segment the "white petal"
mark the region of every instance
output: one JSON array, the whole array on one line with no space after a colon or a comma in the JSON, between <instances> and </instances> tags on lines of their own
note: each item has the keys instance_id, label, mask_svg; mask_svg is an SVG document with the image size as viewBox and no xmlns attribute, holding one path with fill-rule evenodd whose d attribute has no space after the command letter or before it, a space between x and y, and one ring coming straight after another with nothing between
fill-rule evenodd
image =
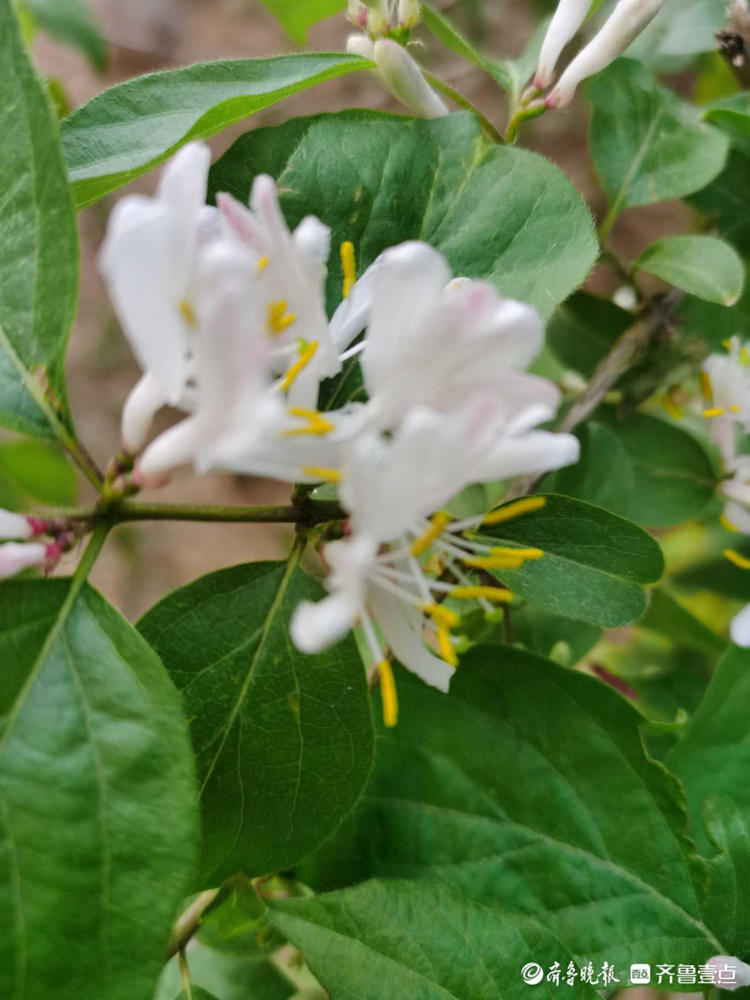
<instances>
[{"instance_id":1,"label":"white petal","mask_svg":"<svg viewBox=\"0 0 750 1000\"><path fill-rule=\"evenodd\" d=\"M398 661L407 669L422 679L425 683L447 693L455 669L449 664L431 653L426 647L423 641L423 617L420 611L407 605L391 595L373 587L368 597L368 603L374 616L383 632L385 639Z\"/></svg>"},{"instance_id":2,"label":"white petal","mask_svg":"<svg viewBox=\"0 0 750 1000\"><path fill-rule=\"evenodd\" d=\"M382 253L354 284L348 297L342 301L333 316L329 328L329 334L335 349L340 353L369 325L379 273L386 258Z\"/></svg>"},{"instance_id":3,"label":"white petal","mask_svg":"<svg viewBox=\"0 0 750 1000\"><path fill-rule=\"evenodd\" d=\"M123 449L131 455L139 454L148 438L154 417L157 411L166 404L167 400L165 391L156 376L151 373L146 373L131 391L124 405L121 418L121 436Z\"/></svg>"},{"instance_id":4,"label":"white petal","mask_svg":"<svg viewBox=\"0 0 750 1000\"><path fill-rule=\"evenodd\" d=\"M495 449L485 457L476 471L476 481L487 481L500 480L526 474L536 474L557 469L577 462L580 456L580 443L573 435L540 431L535 431L519 437L499 441Z\"/></svg>"},{"instance_id":5,"label":"white petal","mask_svg":"<svg viewBox=\"0 0 750 1000\"><path fill-rule=\"evenodd\" d=\"M330 255L331 245L331 229L314 216L308 216L303 219L293 233L293 238L296 248L309 260L313 267L313 273L324 273Z\"/></svg>"},{"instance_id":6,"label":"white petal","mask_svg":"<svg viewBox=\"0 0 750 1000\"><path fill-rule=\"evenodd\" d=\"M732 501L726 503L723 513L726 519L741 532L750 534L750 511L745 507Z\"/></svg>"},{"instance_id":7,"label":"white petal","mask_svg":"<svg viewBox=\"0 0 750 1000\"><path fill-rule=\"evenodd\" d=\"M29 519L24 515L4 509L0 508L0 538L5 539L29 539L34 533L32 525Z\"/></svg>"},{"instance_id":8,"label":"white petal","mask_svg":"<svg viewBox=\"0 0 750 1000\"><path fill-rule=\"evenodd\" d=\"M750 646L750 605L748 605L732 619L730 626L730 635L733 642L738 646L746 648Z\"/></svg>"},{"instance_id":9,"label":"white petal","mask_svg":"<svg viewBox=\"0 0 750 1000\"><path fill-rule=\"evenodd\" d=\"M25 543L7 542L0 546L0 580L9 577L29 568L41 568L47 563L47 544L30 542Z\"/></svg>"},{"instance_id":10,"label":"white petal","mask_svg":"<svg viewBox=\"0 0 750 1000\"><path fill-rule=\"evenodd\" d=\"M366 59L374 60L374 43L365 35L359 32L350 35L347 39L346 44L346 51L350 54L357 55Z\"/></svg>"},{"instance_id":11,"label":"white petal","mask_svg":"<svg viewBox=\"0 0 750 1000\"><path fill-rule=\"evenodd\" d=\"M560 0L545 36L541 49L535 82L535 86L540 90L546 89L552 81L556 65L564 47L570 41L580 28L592 3L592 0Z\"/></svg>"},{"instance_id":12,"label":"white petal","mask_svg":"<svg viewBox=\"0 0 750 1000\"><path fill-rule=\"evenodd\" d=\"M188 463L195 461L205 443L205 431L198 417L193 416L182 421L157 437L146 449L137 464L136 469L142 479L152 479Z\"/></svg>"},{"instance_id":13,"label":"white petal","mask_svg":"<svg viewBox=\"0 0 750 1000\"><path fill-rule=\"evenodd\" d=\"M719 988L731 991L750 985L750 966L734 957L722 955L718 955L711 958L706 965L715 971L716 975L715 983Z\"/></svg>"},{"instance_id":14,"label":"white petal","mask_svg":"<svg viewBox=\"0 0 750 1000\"><path fill-rule=\"evenodd\" d=\"M295 609L290 625L290 633L294 643L302 652L310 654L318 653L342 639L353 627L359 614L359 606L347 594L335 594L316 602L302 601Z\"/></svg>"},{"instance_id":15,"label":"white petal","mask_svg":"<svg viewBox=\"0 0 750 1000\"><path fill-rule=\"evenodd\" d=\"M183 212L197 213L206 200L207 181L211 158L211 152L206 144L199 142L190 142L180 149L168 162L163 171L158 189L158 196L177 210Z\"/></svg>"}]
</instances>

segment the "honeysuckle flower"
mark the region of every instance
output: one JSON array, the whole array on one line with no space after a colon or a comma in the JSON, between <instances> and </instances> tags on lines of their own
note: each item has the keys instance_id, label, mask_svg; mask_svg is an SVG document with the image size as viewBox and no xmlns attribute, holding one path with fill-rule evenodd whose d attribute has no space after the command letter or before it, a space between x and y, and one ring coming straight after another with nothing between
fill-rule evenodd
<instances>
[{"instance_id":1,"label":"honeysuckle flower","mask_svg":"<svg viewBox=\"0 0 750 1000\"><path fill-rule=\"evenodd\" d=\"M457 662L456 649L449 629L458 622L458 614L438 603L444 598L477 601L487 610L513 596L506 588L476 585L469 576L472 569L518 568L525 559L541 557L541 550L496 547L466 538L463 532L483 521L455 522L443 512L427 517L470 482L497 480L518 474L557 468L578 458L578 442L574 437L533 430L548 415L542 406L532 406L513 417L499 398L480 392L450 414L414 407L389 439L372 430L358 435L348 450L340 478L340 499L350 514L351 538L325 547L324 555L333 569L329 581L331 595L317 604L302 602L292 621L292 638L302 651L315 652L338 640L359 620L377 664L385 660L375 624L399 660L428 683L445 691ZM441 570L429 577L419 560L430 549ZM428 651L422 638L426 628L438 652ZM453 583L439 578L447 568Z\"/></svg>"},{"instance_id":2,"label":"honeysuckle flower","mask_svg":"<svg viewBox=\"0 0 750 1000\"><path fill-rule=\"evenodd\" d=\"M663 5L664 0L620 0L601 29L568 66L555 87L545 100L548 108L563 108L569 106L581 82L604 69L620 55L646 27Z\"/></svg>"},{"instance_id":3,"label":"honeysuckle flower","mask_svg":"<svg viewBox=\"0 0 750 1000\"><path fill-rule=\"evenodd\" d=\"M735 461L732 478L724 480L719 487L719 491L726 501L723 514L723 522L728 528L750 534L750 455L739 456Z\"/></svg>"},{"instance_id":4,"label":"honeysuckle flower","mask_svg":"<svg viewBox=\"0 0 750 1000\"><path fill-rule=\"evenodd\" d=\"M140 452L156 411L165 404L189 409L194 401L192 356L195 321L194 284L201 230L212 211L205 206L206 185L210 158L209 148L201 143L189 143L166 166L155 198L134 195L123 198L113 210L98 262L122 328L144 373L124 408L122 422L123 447L132 454Z\"/></svg>"},{"instance_id":5,"label":"honeysuckle flower","mask_svg":"<svg viewBox=\"0 0 750 1000\"><path fill-rule=\"evenodd\" d=\"M387 90L399 101L420 117L431 119L446 116L449 112L447 106L435 91L427 82L418 64L404 47L392 39L380 38L374 44L366 35L351 35L347 42L347 51L375 61L380 78Z\"/></svg>"},{"instance_id":6,"label":"honeysuckle flower","mask_svg":"<svg viewBox=\"0 0 750 1000\"><path fill-rule=\"evenodd\" d=\"M544 90L551 84L556 66L563 49L581 27L592 4L592 0L560 0L550 23L541 48L534 84L538 90Z\"/></svg>"},{"instance_id":7,"label":"honeysuckle flower","mask_svg":"<svg viewBox=\"0 0 750 1000\"><path fill-rule=\"evenodd\" d=\"M254 180L248 208L227 194L219 194L217 201L225 233L234 239L247 251L257 278L257 286L265 314L261 324L273 346L270 366L279 376L288 373L304 356L307 360L295 379L290 398L293 405L308 408L315 407L320 380L340 372L341 362L330 338L324 298L324 284L330 248L330 230L314 217L306 217L292 234L289 230L278 203L278 190L273 178L262 174Z\"/></svg>"},{"instance_id":8,"label":"honeysuckle flower","mask_svg":"<svg viewBox=\"0 0 750 1000\"><path fill-rule=\"evenodd\" d=\"M733 991L743 987L750 986L750 966L734 957L722 955L713 957L706 963L707 967L713 970L715 974L714 985L721 989Z\"/></svg>"},{"instance_id":9,"label":"honeysuckle flower","mask_svg":"<svg viewBox=\"0 0 750 1000\"><path fill-rule=\"evenodd\" d=\"M738 425L750 430L750 356L737 336L726 342L727 354L712 354L704 363L700 375L705 407L702 414L711 421L711 438L719 447L724 465L731 472L735 463L735 451L736 429Z\"/></svg>"},{"instance_id":10,"label":"honeysuckle flower","mask_svg":"<svg viewBox=\"0 0 750 1000\"><path fill-rule=\"evenodd\" d=\"M0 545L0 579L4 579L30 568L39 568L50 569L60 557L62 551L57 543L25 542L6 542Z\"/></svg>"}]
</instances>

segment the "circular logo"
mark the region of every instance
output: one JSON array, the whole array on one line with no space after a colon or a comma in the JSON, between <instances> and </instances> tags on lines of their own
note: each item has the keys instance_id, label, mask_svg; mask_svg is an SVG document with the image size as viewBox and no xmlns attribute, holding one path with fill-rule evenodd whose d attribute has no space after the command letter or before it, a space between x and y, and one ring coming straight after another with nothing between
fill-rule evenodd
<instances>
[{"instance_id":1,"label":"circular logo","mask_svg":"<svg viewBox=\"0 0 750 1000\"><path fill-rule=\"evenodd\" d=\"M535 962L525 964L521 971L521 975L524 982L528 985L536 985L543 979L544 973L542 966Z\"/></svg>"}]
</instances>

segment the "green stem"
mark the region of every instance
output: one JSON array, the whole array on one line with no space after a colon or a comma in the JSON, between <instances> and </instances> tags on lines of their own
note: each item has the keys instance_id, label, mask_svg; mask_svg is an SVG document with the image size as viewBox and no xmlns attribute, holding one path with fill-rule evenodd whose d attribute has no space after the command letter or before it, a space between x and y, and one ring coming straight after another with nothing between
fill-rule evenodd
<instances>
[{"instance_id":1,"label":"green stem","mask_svg":"<svg viewBox=\"0 0 750 1000\"><path fill-rule=\"evenodd\" d=\"M90 538L82 557L73 575L71 587L71 593L77 594L88 576L102 549L110 528L108 524L101 524L95 530Z\"/></svg>"},{"instance_id":2,"label":"green stem","mask_svg":"<svg viewBox=\"0 0 750 1000\"><path fill-rule=\"evenodd\" d=\"M459 92L436 76L427 71L422 70L424 76L429 84L460 107L471 112L476 116L488 138L497 144L504 144L505 140L499 131L473 103Z\"/></svg>"},{"instance_id":3,"label":"green stem","mask_svg":"<svg viewBox=\"0 0 750 1000\"><path fill-rule=\"evenodd\" d=\"M143 521L165 521L239 523L289 523L311 526L329 521L346 519L347 513L337 502L306 499L301 505L240 506L225 506L194 504L149 503L125 500L114 503L103 510L94 507L56 511L55 515L62 520L81 521L110 526L121 523Z\"/></svg>"},{"instance_id":4,"label":"green stem","mask_svg":"<svg viewBox=\"0 0 750 1000\"><path fill-rule=\"evenodd\" d=\"M599 229L599 237L602 244L607 242L610 233L621 213L619 202L616 200L610 206L605 216Z\"/></svg>"}]
</instances>

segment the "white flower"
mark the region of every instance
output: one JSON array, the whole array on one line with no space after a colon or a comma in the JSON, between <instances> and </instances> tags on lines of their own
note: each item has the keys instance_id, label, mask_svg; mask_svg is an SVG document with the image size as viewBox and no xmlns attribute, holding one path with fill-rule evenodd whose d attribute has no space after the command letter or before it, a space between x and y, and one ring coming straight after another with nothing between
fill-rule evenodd
<instances>
[{"instance_id":1,"label":"white flower","mask_svg":"<svg viewBox=\"0 0 750 1000\"><path fill-rule=\"evenodd\" d=\"M7 578L27 569L34 568L48 568L59 559L60 553L59 547L53 543L48 544L32 542L23 543L15 542L7 542L0 545L0 579Z\"/></svg>"},{"instance_id":2,"label":"white flower","mask_svg":"<svg viewBox=\"0 0 750 1000\"><path fill-rule=\"evenodd\" d=\"M550 23L541 48L534 84L538 90L545 90L552 81L558 60L564 48L580 28L592 4L592 0L560 0Z\"/></svg>"},{"instance_id":3,"label":"white flower","mask_svg":"<svg viewBox=\"0 0 750 1000\"><path fill-rule=\"evenodd\" d=\"M210 210L204 205L210 156L208 146L192 142L179 151L165 168L156 197L128 196L120 201L110 216L107 234L100 256L100 265L118 318L145 375L124 408L122 425L123 446L134 455L143 447L155 411L165 403L190 409L192 395L189 383L193 373L191 362L195 316L193 291L201 229Z\"/></svg>"},{"instance_id":4,"label":"white flower","mask_svg":"<svg viewBox=\"0 0 750 1000\"><path fill-rule=\"evenodd\" d=\"M742 987L750 986L750 966L735 957L721 955L712 957L706 965L715 972L715 984L721 989L733 991Z\"/></svg>"},{"instance_id":5,"label":"white flower","mask_svg":"<svg viewBox=\"0 0 750 1000\"><path fill-rule=\"evenodd\" d=\"M727 501L724 508L723 519L725 524L735 530L750 534L750 456L745 455L736 459L734 463L734 474L732 478L723 481L719 487L719 491Z\"/></svg>"},{"instance_id":6,"label":"white flower","mask_svg":"<svg viewBox=\"0 0 750 1000\"><path fill-rule=\"evenodd\" d=\"M727 354L712 354L704 363L700 376L706 408L703 412L704 416L711 420L711 438L719 447L724 465L728 470L732 470L735 464L736 426L740 425L746 430L750 429L750 376L748 352L738 337L733 337L727 344Z\"/></svg>"},{"instance_id":7,"label":"white flower","mask_svg":"<svg viewBox=\"0 0 750 1000\"><path fill-rule=\"evenodd\" d=\"M546 100L548 108L563 108L569 106L580 83L587 78L604 69L618 57L644 29L662 7L664 0L620 0L603 26L591 41L571 62Z\"/></svg>"},{"instance_id":8,"label":"white flower","mask_svg":"<svg viewBox=\"0 0 750 1000\"><path fill-rule=\"evenodd\" d=\"M364 35L351 35L347 42L347 52L375 61L380 79L390 94L420 117L431 119L446 116L449 112L447 106L435 91L427 82L420 67L404 47L392 39L380 38L374 43Z\"/></svg>"}]
</instances>

